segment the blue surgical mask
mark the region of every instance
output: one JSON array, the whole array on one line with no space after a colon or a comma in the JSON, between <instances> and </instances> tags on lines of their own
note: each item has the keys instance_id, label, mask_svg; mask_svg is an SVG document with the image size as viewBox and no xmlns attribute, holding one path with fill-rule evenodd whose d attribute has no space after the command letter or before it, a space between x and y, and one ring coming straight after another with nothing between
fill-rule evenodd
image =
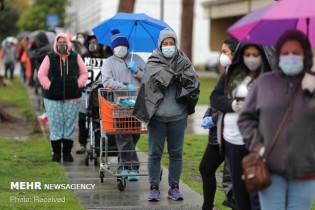
<instances>
[{"instance_id":1,"label":"blue surgical mask","mask_svg":"<svg viewBox=\"0 0 315 210\"><path fill-rule=\"evenodd\" d=\"M164 46L166 47L162 47L162 51L163 55L167 58L172 58L174 56L176 49L176 47L174 46Z\"/></svg>"},{"instance_id":2,"label":"blue surgical mask","mask_svg":"<svg viewBox=\"0 0 315 210\"><path fill-rule=\"evenodd\" d=\"M283 55L279 57L279 64L278 64L280 68L284 74L289 76L293 76L297 75L303 71L304 64L303 63L303 57L299 55L287 54L289 55Z\"/></svg>"}]
</instances>

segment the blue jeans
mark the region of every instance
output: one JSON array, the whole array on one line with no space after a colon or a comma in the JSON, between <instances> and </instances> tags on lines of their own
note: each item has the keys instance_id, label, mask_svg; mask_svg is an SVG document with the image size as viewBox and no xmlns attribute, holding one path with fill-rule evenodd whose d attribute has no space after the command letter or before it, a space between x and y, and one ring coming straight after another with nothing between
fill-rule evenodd
<instances>
[{"instance_id":1,"label":"blue jeans","mask_svg":"<svg viewBox=\"0 0 315 210\"><path fill-rule=\"evenodd\" d=\"M315 197L315 180L305 180L289 179L279 175L275 174L271 174L272 184L267 188L263 190L259 191L259 197L262 210L308 210L312 209L312 205Z\"/></svg>"},{"instance_id":2,"label":"blue jeans","mask_svg":"<svg viewBox=\"0 0 315 210\"><path fill-rule=\"evenodd\" d=\"M180 120L169 122L163 122L153 119L152 118L148 126L149 149L148 166L149 182L151 186L154 185L159 186L160 180L161 160L166 139L167 145L169 157L169 173L168 180L169 186L175 184L179 184L181 172L182 172L182 159L184 138L185 132L187 125L187 117Z\"/></svg>"}]
</instances>

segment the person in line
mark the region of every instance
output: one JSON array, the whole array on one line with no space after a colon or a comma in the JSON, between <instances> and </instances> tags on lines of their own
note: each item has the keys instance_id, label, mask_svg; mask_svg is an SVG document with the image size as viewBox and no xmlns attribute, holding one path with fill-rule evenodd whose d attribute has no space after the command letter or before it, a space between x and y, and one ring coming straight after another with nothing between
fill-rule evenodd
<instances>
[{"instance_id":1,"label":"person in line","mask_svg":"<svg viewBox=\"0 0 315 210\"><path fill-rule=\"evenodd\" d=\"M90 88L93 83L98 80L101 80L101 68L105 59L112 55L104 51L104 46L98 43L97 39L96 39L95 35L88 35L87 38L88 47L88 51L82 55L81 55L85 65L87 68L89 74L88 79L85 85L85 88ZM87 107L89 98L88 97L88 93L83 89L80 108L79 113L79 118L78 122L79 128L79 134L78 139L80 144L80 148L76 152L76 154L84 154L86 150L86 146L88 137L88 130L86 126ZM98 144L95 145L98 146Z\"/></svg>"},{"instance_id":2,"label":"person in line","mask_svg":"<svg viewBox=\"0 0 315 210\"><path fill-rule=\"evenodd\" d=\"M315 157L314 153L315 143L314 139L315 133L315 114L314 110L315 106L310 95L303 92L301 88L301 81L305 74L309 74L313 65L313 56L311 46L309 40L303 32L295 30L291 30L284 33L279 39L276 45L276 70L260 77L252 87L245 101L245 105L238 120L238 124L244 140L248 149L253 152L257 152L261 155L268 152L271 146L271 142L283 116L292 101L292 108L276 142L266 162L271 174L272 184L268 187L258 192L262 210L267 210L271 209L275 210L312 209L312 205L315 197ZM295 100L292 99L296 88L298 88Z\"/></svg>"},{"instance_id":3,"label":"person in line","mask_svg":"<svg viewBox=\"0 0 315 210\"><path fill-rule=\"evenodd\" d=\"M269 47L257 45L241 43L235 53L231 64L228 69L228 71L222 74L218 82L210 96L211 106L222 113L219 117L217 124L218 132L218 142L220 143L222 148L229 163L233 187L233 193L237 204L237 208L241 210L260 209L257 193L248 193L241 177L242 173L242 158L249 153L244 144L244 142L237 125L237 120L241 111L247 94L252 85L259 76L263 73L271 70L274 49Z\"/></svg>"},{"instance_id":4,"label":"person in line","mask_svg":"<svg viewBox=\"0 0 315 210\"><path fill-rule=\"evenodd\" d=\"M35 92L37 93L39 86L37 78L35 78L36 72L38 72L38 70L43 60L49 51L53 50L53 45L51 44L50 43L45 31L38 31L35 36L30 38L29 41L30 46L27 50L27 54L31 61L31 66L32 70L31 72L31 76L29 79L29 86L34 87L35 87Z\"/></svg>"},{"instance_id":5,"label":"person in line","mask_svg":"<svg viewBox=\"0 0 315 210\"><path fill-rule=\"evenodd\" d=\"M3 49L3 61L5 68L5 75L4 75L6 79L10 78L12 81L14 77L15 62L16 64L17 55L14 42L9 41L5 41L5 43Z\"/></svg>"},{"instance_id":6,"label":"person in line","mask_svg":"<svg viewBox=\"0 0 315 210\"><path fill-rule=\"evenodd\" d=\"M206 112L202 121L201 126L206 129L209 129L208 143L203 156L200 163L199 168L200 173L202 178L203 188L203 197L204 199L202 209L205 210L212 210L214 207L214 199L216 191L217 183L215 173L218 168L221 164L225 160L224 165L222 185L226 198L222 204L236 210L236 206L232 190L232 186L228 162L224 157L224 155L220 149L219 145L217 141L217 136L216 131L217 129L216 124L218 117L218 113L214 108L209 107ZM235 38L229 36L223 43L221 51L220 62L221 66L227 71L228 67L231 63L236 48L239 43Z\"/></svg>"},{"instance_id":7,"label":"person in line","mask_svg":"<svg viewBox=\"0 0 315 210\"><path fill-rule=\"evenodd\" d=\"M141 81L144 71L145 62L139 55L133 54L128 53L129 46L129 42L125 36L121 34L117 28L112 31L111 50L113 51L113 55L106 59L103 63L101 70L102 78L102 82L104 87L109 87L114 90L127 90L136 91L138 86L140 86ZM127 175L129 181L139 181L139 176L133 175L138 173L138 169L140 165L138 157L137 152L135 152L135 147L140 137L139 133L136 135L128 134L115 134L116 144L118 148L119 154L119 162L118 173L123 175ZM125 151L131 151L129 152L123 152Z\"/></svg>"},{"instance_id":8,"label":"person in line","mask_svg":"<svg viewBox=\"0 0 315 210\"><path fill-rule=\"evenodd\" d=\"M78 32L76 35L76 41L78 41L79 45L77 49L76 49L81 55L87 52L88 52L88 44L86 43L87 35L87 34L82 32Z\"/></svg>"},{"instance_id":9,"label":"person in line","mask_svg":"<svg viewBox=\"0 0 315 210\"><path fill-rule=\"evenodd\" d=\"M183 196L179 190L179 183L182 170L182 160L184 139L188 115L193 114L199 97L199 91L200 82L198 77L191 62L185 54L178 49L177 37L175 32L171 28L166 28L160 32L158 43L158 47L148 59L145 70L140 89L136 102L133 114L135 117L148 125L148 135L149 147L148 156L148 171L150 187L150 192L148 198L149 201L158 201L160 194L159 188L161 169L161 160L165 143L166 141L169 155L169 170L168 183L170 187L168 191L168 198L175 200L183 200Z\"/></svg>"},{"instance_id":10,"label":"person in line","mask_svg":"<svg viewBox=\"0 0 315 210\"><path fill-rule=\"evenodd\" d=\"M54 49L46 55L39 69L38 78L43 89L44 104L45 106L48 118L50 133L50 139L53 151L52 161L61 162L61 149L63 153L63 161L72 163L73 159L71 152L75 135L75 127L78 115L81 95L81 88L83 88L88 76L87 70L80 55L71 50L71 44L67 34L61 33L56 36L54 44Z\"/></svg>"}]
</instances>

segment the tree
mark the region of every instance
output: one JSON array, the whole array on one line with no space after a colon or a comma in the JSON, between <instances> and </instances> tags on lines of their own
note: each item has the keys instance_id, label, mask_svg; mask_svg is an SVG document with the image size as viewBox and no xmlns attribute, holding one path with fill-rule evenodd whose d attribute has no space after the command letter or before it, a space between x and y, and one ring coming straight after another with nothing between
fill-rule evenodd
<instances>
[{"instance_id":1,"label":"tree","mask_svg":"<svg viewBox=\"0 0 315 210\"><path fill-rule=\"evenodd\" d=\"M181 29L181 35L180 39L181 47L180 47L182 51L186 54L189 59L192 60L192 46L193 30L194 10L194 0L182 0L182 4Z\"/></svg>"},{"instance_id":2,"label":"tree","mask_svg":"<svg viewBox=\"0 0 315 210\"><path fill-rule=\"evenodd\" d=\"M66 6L69 4L69 0L34 0L34 2L31 8L23 13L21 17L18 22L18 25L22 32L23 31L45 30L49 29L46 24L46 18L48 14L57 14L59 17L59 23L58 27L63 27L66 14L65 11Z\"/></svg>"},{"instance_id":3,"label":"tree","mask_svg":"<svg viewBox=\"0 0 315 210\"><path fill-rule=\"evenodd\" d=\"M118 12L134 13L133 12L134 10L135 0L121 0L119 1Z\"/></svg>"},{"instance_id":4,"label":"tree","mask_svg":"<svg viewBox=\"0 0 315 210\"><path fill-rule=\"evenodd\" d=\"M8 4L5 4L5 8L1 11L0 20L0 32L1 30L0 37L0 41L4 39L9 36L13 36L17 34L18 32L18 28L15 23L17 22L19 18L19 14L17 10L13 8L8 6Z\"/></svg>"}]
</instances>

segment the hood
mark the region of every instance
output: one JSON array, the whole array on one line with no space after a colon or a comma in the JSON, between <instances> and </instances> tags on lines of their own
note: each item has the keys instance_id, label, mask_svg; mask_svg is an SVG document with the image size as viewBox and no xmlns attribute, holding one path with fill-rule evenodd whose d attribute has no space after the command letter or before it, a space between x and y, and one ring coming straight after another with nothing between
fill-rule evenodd
<instances>
[{"instance_id":1,"label":"hood","mask_svg":"<svg viewBox=\"0 0 315 210\"><path fill-rule=\"evenodd\" d=\"M57 42L60 37L64 38L66 40L67 48L67 54L69 54L69 52L71 49L71 43L69 38L67 34L65 33L60 33L55 37L54 46L53 48L55 53L59 54L59 52L57 50Z\"/></svg>"},{"instance_id":2,"label":"hood","mask_svg":"<svg viewBox=\"0 0 315 210\"><path fill-rule=\"evenodd\" d=\"M44 46L49 45L49 41L45 32L44 31L40 31L34 38L34 42L37 48L40 48Z\"/></svg>"},{"instance_id":3,"label":"hood","mask_svg":"<svg viewBox=\"0 0 315 210\"><path fill-rule=\"evenodd\" d=\"M246 47L250 46L254 46L258 48L262 56L262 60L264 64L262 71L263 72L265 72L273 70L275 66L275 51L274 47L267 46L263 45L259 45L246 43L240 43L234 53L234 57L233 58L232 63L229 68L229 70L232 69L237 66L241 63L243 63L243 53Z\"/></svg>"},{"instance_id":4,"label":"hood","mask_svg":"<svg viewBox=\"0 0 315 210\"><path fill-rule=\"evenodd\" d=\"M177 38L176 34L173 30L169 28L166 28L161 31L160 32L160 33L158 41L158 48L161 49L161 45L163 40L170 37L173 38L174 38L176 47L177 47L178 43L177 45Z\"/></svg>"}]
</instances>

